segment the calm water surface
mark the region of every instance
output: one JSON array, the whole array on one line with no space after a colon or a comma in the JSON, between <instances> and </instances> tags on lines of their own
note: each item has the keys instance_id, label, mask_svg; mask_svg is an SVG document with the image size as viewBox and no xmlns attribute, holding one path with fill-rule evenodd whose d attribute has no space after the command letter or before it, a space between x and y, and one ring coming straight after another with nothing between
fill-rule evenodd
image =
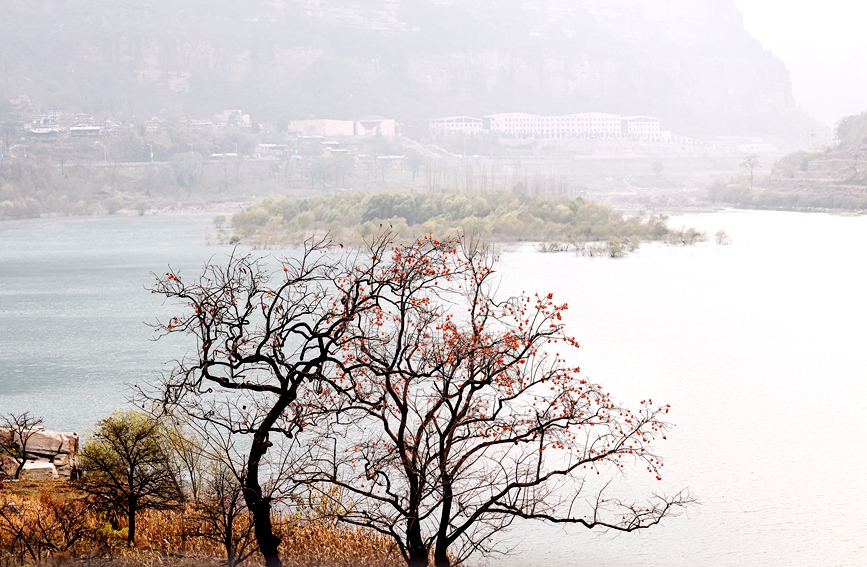
<instances>
[{"instance_id":1,"label":"calm water surface","mask_svg":"<svg viewBox=\"0 0 867 567\"><path fill-rule=\"evenodd\" d=\"M734 240L731 246L707 244L689 248L647 246L629 258L618 260L576 258L568 254L540 254L523 247L503 255L498 267L504 293L552 291L571 306L567 322L582 344L578 358L584 372L622 401L633 404L646 397L672 405L673 434L658 449L666 458L664 481L652 485L657 491L672 493L687 485L702 502L684 515L646 532L622 535L533 524L518 524L506 539L515 554L488 563L515 567L593 565L597 567L858 566L867 564L867 322L867 275L863 249L867 241L867 218L764 212L730 212L672 219L672 223L698 227L711 233L724 227ZM48 427L83 430L126 400L125 384L139 382L166 368L162 363L184 353L186 344L149 341L151 331L142 323L167 310L143 288L168 264L193 272L213 254L224 255L227 249L206 246L209 216L29 220L0 223L0 412L29 410L46 417ZM643 486L647 476L635 471L621 482Z\"/></svg>"},{"instance_id":2,"label":"calm water surface","mask_svg":"<svg viewBox=\"0 0 867 567\"><path fill-rule=\"evenodd\" d=\"M205 245L211 215L37 219L0 222L0 411L28 411L46 417L46 427L82 431L125 402L130 393L125 384L146 380L166 368L162 363L183 354L183 345L167 342L154 343L151 330L145 324L165 312L160 300L145 289L153 281L150 272L165 273L167 265L196 272L213 254L223 255L226 250Z\"/></svg>"}]
</instances>

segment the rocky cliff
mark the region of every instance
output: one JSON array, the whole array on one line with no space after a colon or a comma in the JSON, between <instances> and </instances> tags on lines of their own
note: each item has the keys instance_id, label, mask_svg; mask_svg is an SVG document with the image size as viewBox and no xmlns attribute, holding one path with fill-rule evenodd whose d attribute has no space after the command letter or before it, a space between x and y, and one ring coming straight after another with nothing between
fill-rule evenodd
<instances>
[{"instance_id":1,"label":"rocky cliff","mask_svg":"<svg viewBox=\"0 0 867 567\"><path fill-rule=\"evenodd\" d=\"M78 465L79 438L77 433L51 431L40 427L19 432L7 427L0 427L0 480L5 476L13 477L18 466L18 462L2 448L11 448L19 459L24 458L25 462L21 474L21 480L49 480L59 478L69 479L77 474Z\"/></svg>"},{"instance_id":2,"label":"rocky cliff","mask_svg":"<svg viewBox=\"0 0 867 567\"><path fill-rule=\"evenodd\" d=\"M660 116L664 128L692 134L782 133L804 119L795 108L787 68L747 34L733 0L247 0L238 3L225 0L0 0L3 32L0 36L0 94L8 98L23 94L54 106L106 109L140 115L164 109L201 117L222 108L245 108L259 121L317 116L346 117L378 113L418 123L437 115L526 111L551 114L592 111Z\"/></svg>"}]
</instances>

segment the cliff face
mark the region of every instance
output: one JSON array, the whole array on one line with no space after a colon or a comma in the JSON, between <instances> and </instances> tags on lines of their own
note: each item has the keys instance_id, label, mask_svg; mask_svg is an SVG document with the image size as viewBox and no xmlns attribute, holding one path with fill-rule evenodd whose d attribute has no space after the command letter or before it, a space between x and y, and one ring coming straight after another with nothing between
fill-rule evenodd
<instances>
[{"instance_id":1,"label":"cliff face","mask_svg":"<svg viewBox=\"0 0 867 567\"><path fill-rule=\"evenodd\" d=\"M664 128L695 134L779 133L802 119L794 104L787 68L747 34L732 0L246 0L242 2L222 0L43 0L0 0L4 31L0 36L0 94L12 97L23 93L55 105L110 108L142 115L166 108L200 116L222 108L242 107L259 120L316 116L348 117L363 114L386 114L410 122L448 114L485 114L508 111L559 113L593 111L660 116Z\"/></svg>"}]
</instances>

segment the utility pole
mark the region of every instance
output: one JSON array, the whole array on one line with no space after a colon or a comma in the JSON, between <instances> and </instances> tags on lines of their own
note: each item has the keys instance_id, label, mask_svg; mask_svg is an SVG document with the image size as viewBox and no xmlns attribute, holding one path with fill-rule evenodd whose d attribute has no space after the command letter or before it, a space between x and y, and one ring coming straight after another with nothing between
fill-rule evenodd
<instances>
[{"instance_id":1,"label":"utility pole","mask_svg":"<svg viewBox=\"0 0 867 567\"><path fill-rule=\"evenodd\" d=\"M150 149L150 162L153 163L153 148L152 144L148 144L148 145Z\"/></svg>"}]
</instances>

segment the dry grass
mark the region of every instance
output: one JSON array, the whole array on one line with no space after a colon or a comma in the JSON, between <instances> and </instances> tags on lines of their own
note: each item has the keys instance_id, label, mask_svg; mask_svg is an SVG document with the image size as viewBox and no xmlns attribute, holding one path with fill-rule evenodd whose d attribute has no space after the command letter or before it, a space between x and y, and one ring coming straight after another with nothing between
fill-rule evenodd
<instances>
[{"instance_id":1,"label":"dry grass","mask_svg":"<svg viewBox=\"0 0 867 567\"><path fill-rule=\"evenodd\" d=\"M281 529L283 536L283 557L286 567L403 567L405 564L390 538L359 529L340 528L326 522L318 521L295 521L282 523Z\"/></svg>"},{"instance_id":2,"label":"dry grass","mask_svg":"<svg viewBox=\"0 0 867 567\"><path fill-rule=\"evenodd\" d=\"M144 511L138 517L136 548L126 546L125 522L93 507L86 496L65 483L20 483L0 484L0 567L19 567L27 565L66 566L74 565L132 567L216 567L225 564L224 549L204 538L195 536L197 518L191 507L164 512ZM368 531L341 527L322 519L305 519L287 515L275 517L275 525L283 539L281 554L286 567L397 567L405 564L388 538ZM243 564L250 567L262 565L257 552Z\"/></svg>"}]
</instances>

